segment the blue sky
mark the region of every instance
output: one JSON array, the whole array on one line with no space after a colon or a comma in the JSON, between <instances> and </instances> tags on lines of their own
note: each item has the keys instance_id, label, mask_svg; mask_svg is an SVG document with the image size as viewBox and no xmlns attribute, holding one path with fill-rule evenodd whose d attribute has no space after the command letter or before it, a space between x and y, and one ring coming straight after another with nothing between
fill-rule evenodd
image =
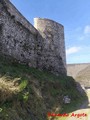
<instances>
[{"instance_id":1,"label":"blue sky","mask_svg":"<svg viewBox=\"0 0 90 120\"><path fill-rule=\"evenodd\" d=\"M66 53L67 53L66 57L67 59L67 63L85 63L90 62L90 0L31 0L33 1L27 0L10 0L23 15L33 24L33 18L38 17L44 18L48 18L58 22L64 25L65 35Z\"/></svg>"}]
</instances>

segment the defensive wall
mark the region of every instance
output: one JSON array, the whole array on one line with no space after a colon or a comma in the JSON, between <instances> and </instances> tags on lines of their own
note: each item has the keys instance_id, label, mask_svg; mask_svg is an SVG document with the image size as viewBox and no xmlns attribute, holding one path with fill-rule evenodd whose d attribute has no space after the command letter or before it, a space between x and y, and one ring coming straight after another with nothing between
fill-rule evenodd
<instances>
[{"instance_id":1,"label":"defensive wall","mask_svg":"<svg viewBox=\"0 0 90 120\"><path fill-rule=\"evenodd\" d=\"M60 24L52 20L39 18L35 18L34 21L34 26L26 20L23 16L15 7L9 0L0 0L0 53L6 55L11 56L21 62L24 63L28 64L30 67L39 68L37 69L47 70L53 73L58 74L62 74L66 75L66 57L65 52L64 33L64 27Z\"/></svg>"}]
</instances>

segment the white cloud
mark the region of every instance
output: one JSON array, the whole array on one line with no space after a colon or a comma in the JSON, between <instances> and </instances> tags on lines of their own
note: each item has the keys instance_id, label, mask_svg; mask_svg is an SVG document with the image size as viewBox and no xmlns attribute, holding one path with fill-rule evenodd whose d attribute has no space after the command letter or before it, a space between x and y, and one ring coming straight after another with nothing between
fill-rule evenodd
<instances>
[{"instance_id":1,"label":"white cloud","mask_svg":"<svg viewBox=\"0 0 90 120\"><path fill-rule=\"evenodd\" d=\"M80 47L70 47L72 48L68 48L66 51L66 55L70 55L71 54L76 53L82 48Z\"/></svg>"},{"instance_id":2,"label":"white cloud","mask_svg":"<svg viewBox=\"0 0 90 120\"><path fill-rule=\"evenodd\" d=\"M83 28L80 34L78 34L78 40L89 40L90 38L90 25L86 25L84 28L84 30Z\"/></svg>"},{"instance_id":3,"label":"white cloud","mask_svg":"<svg viewBox=\"0 0 90 120\"><path fill-rule=\"evenodd\" d=\"M86 27L85 25L84 34L90 34L90 25L87 25Z\"/></svg>"}]
</instances>

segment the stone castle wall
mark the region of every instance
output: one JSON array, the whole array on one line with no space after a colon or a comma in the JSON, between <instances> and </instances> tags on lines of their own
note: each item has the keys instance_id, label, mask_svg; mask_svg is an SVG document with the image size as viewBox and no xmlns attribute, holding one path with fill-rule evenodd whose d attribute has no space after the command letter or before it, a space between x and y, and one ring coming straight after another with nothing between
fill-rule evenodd
<instances>
[{"instance_id":1,"label":"stone castle wall","mask_svg":"<svg viewBox=\"0 0 90 120\"><path fill-rule=\"evenodd\" d=\"M47 70L56 74L60 74L61 73L66 74L66 70L65 66L66 64L65 51L64 37L64 33L63 26L53 21L45 19L35 19L35 27L32 26L18 11L10 2L9 0L0 0L0 53L11 56L22 62L26 63L31 67L33 67Z\"/></svg>"},{"instance_id":2,"label":"stone castle wall","mask_svg":"<svg viewBox=\"0 0 90 120\"><path fill-rule=\"evenodd\" d=\"M60 24L54 21L47 19L39 18L35 18L34 21L34 25L35 27L39 32L43 39L38 38L38 40L41 40L38 42L43 44L39 44L39 47L41 47L40 51L43 51L40 54L40 58L39 58L41 62L40 61L39 67L42 68L47 69L51 71L52 70L57 73L60 71L58 70L62 70L62 74L65 70L66 69L62 67L64 66L65 68L66 64L65 51L64 34L64 27Z\"/></svg>"},{"instance_id":3,"label":"stone castle wall","mask_svg":"<svg viewBox=\"0 0 90 120\"><path fill-rule=\"evenodd\" d=\"M32 68L33 67L35 66L36 68L36 58L37 56L35 52L36 52L35 50L36 44L35 44L37 36L37 29L36 31L34 27L30 30L28 29L18 21L17 20L15 14L14 14L13 18L12 15L6 10L10 8L6 8L3 4L1 6L0 4L0 9L1 13L0 18L0 26L2 27L0 27L2 34L1 32L0 43L0 52L5 53L3 54L9 55L23 62L30 63L31 63ZM35 32L33 34L33 29L34 29Z\"/></svg>"}]
</instances>

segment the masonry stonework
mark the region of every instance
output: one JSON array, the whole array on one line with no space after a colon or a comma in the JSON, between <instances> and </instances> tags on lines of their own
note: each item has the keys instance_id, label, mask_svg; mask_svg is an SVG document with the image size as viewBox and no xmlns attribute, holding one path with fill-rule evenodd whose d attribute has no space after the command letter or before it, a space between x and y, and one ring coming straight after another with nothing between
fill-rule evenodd
<instances>
[{"instance_id":1,"label":"masonry stonework","mask_svg":"<svg viewBox=\"0 0 90 120\"><path fill-rule=\"evenodd\" d=\"M50 70L51 71L57 73L58 73L60 69L62 73L66 70L65 69L64 67L66 66L65 49L64 36L64 27L60 24L54 21L48 19L38 18L34 18L34 25L35 27L39 32L43 39L40 40L40 38L37 39L41 41L38 41L42 43L41 45L43 46L41 46L42 50L39 51L42 51L39 60L40 58L42 62L40 62L39 67ZM40 45L39 46L40 48Z\"/></svg>"},{"instance_id":2,"label":"masonry stonework","mask_svg":"<svg viewBox=\"0 0 90 120\"><path fill-rule=\"evenodd\" d=\"M9 0L0 0L0 53L10 56L11 56L19 61L23 62L27 64L31 67L33 67L44 70L47 70L53 73L58 74L65 74L66 76L66 64L65 51L64 34L64 30L62 25L58 23L51 20L45 19L36 18L34 19L35 23L35 25L33 26L25 19L11 3Z\"/></svg>"}]
</instances>

